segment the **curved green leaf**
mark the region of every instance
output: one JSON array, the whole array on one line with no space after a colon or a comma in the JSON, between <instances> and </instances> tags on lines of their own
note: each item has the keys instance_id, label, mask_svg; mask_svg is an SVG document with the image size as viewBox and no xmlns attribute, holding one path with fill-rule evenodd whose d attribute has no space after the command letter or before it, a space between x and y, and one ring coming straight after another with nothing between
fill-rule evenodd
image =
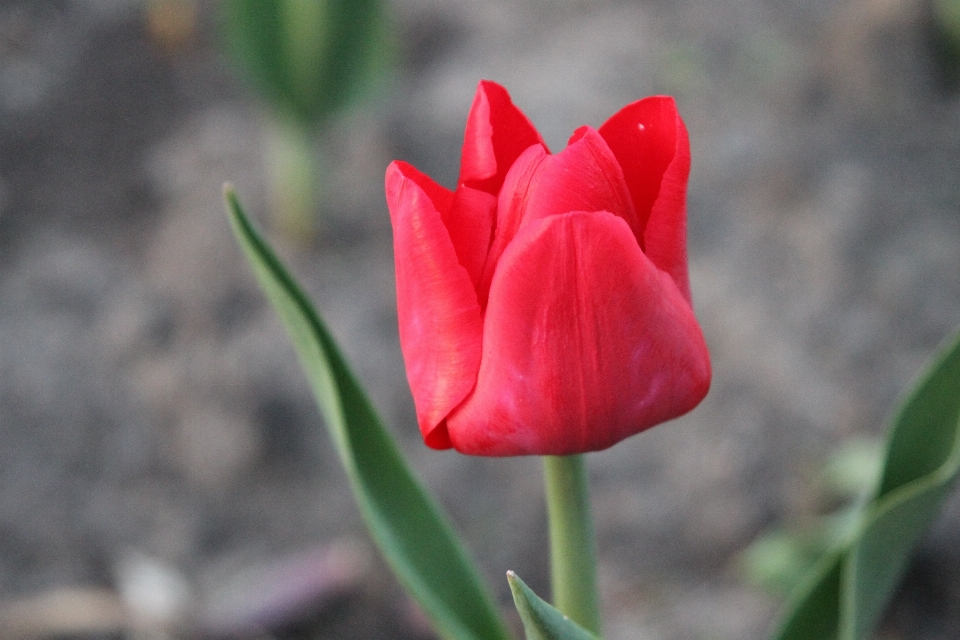
<instances>
[{"instance_id":1,"label":"curved green leaf","mask_svg":"<svg viewBox=\"0 0 960 640\"><path fill-rule=\"evenodd\" d=\"M888 439L887 454L877 498L881 498L923 477L935 472L945 464L953 453L956 443L958 414L960 416L960 332L943 346L916 384L912 392L901 402L893 420L893 427Z\"/></svg>"},{"instance_id":2,"label":"curved green leaf","mask_svg":"<svg viewBox=\"0 0 960 640\"><path fill-rule=\"evenodd\" d=\"M959 330L944 345L901 403L892 421L883 471L874 498L861 509L857 525L802 586L787 605L780 627L773 637L777 640L802 640L806 638L850 640L864 640L870 636L902 575L916 544L934 520L960 474L960 334ZM804 635L809 628L818 630L815 635Z\"/></svg>"},{"instance_id":3,"label":"curved green leaf","mask_svg":"<svg viewBox=\"0 0 960 640\"><path fill-rule=\"evenodd\" d=\"M595 636L575 623L551 605L537 596L514 572L510 571L507 576L516 607L524 627L527 640L598 640Z\"/></svg>"},{"instance_id":4,"label":"curved green leaf","mask_svg":"<svg viewBox=\"0 0 960 640\"><path fill-rule=\"evenodd\" d=\"M780 627L773 637L777 640L838 640L840 609L840 590L843 560L843 554L828 554L814 567L788 603L786 609L788 613L782 616Z\"/></svg>"},{"instance_id":5,"label":"curved green leaf","mask_svg":"<svg viewBox=\"0 0 960 640\"><path fill-rule=\"evenodd\" d=\"M312 304L245 215L232 188L225 187L225 198L232 228L262 288L280 316L294 344L348 476L358 505L372 536L392 568L429 617L442 637L460 640L506 640L510 637L475 569L439 508L411 473L395 443L381 423Z\"/></svg>"}]
</instances>

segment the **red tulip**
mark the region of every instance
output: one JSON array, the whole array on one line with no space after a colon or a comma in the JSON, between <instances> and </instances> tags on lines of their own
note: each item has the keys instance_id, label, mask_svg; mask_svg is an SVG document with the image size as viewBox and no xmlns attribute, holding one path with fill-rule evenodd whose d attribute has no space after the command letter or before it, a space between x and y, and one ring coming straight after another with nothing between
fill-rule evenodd
<instances>
[{"instance_id":1,"label":"red tulip","mask_svg":"<svg viewBox=\"0 0 960 640\"><path fill-rule=\"evenodd\" d=\"M408 164L396 160L386 171L386 193L394 234L400 340L422 434L427 446L478 455L571 454L604 449L627 437L692 410L707 393L711 375L709 355L691 305L686 252L686 186L690 163L688 134L671 97L650 97L625 106L598 129L580 127L562 152L551 155L537 131L500 85L482 80L468 116L457 188L450 192Z\"/></svg>"}]
</instances>

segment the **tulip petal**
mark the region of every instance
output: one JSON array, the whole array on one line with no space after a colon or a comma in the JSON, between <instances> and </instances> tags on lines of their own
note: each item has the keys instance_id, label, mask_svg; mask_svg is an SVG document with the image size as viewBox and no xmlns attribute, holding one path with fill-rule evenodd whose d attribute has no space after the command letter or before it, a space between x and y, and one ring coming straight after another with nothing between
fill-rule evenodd
<instances>
[{"instance_id":1,"label":"tulip petal","mask_svg":"<svg viewBox=\"0 0 960 640\"><path fill-rule=\"evenodd\" d=\"M442 218L449 232L460 263L469 273L475 288L480 280L491 242L496 215L497 197L486 192L461 185L454 193L452 205Z\"/></svg>"},{"instance_id":2,"label":"tulip petal","mask_svg":"<svg viewBox=\"0 0 960 640\"><path fill-rule=\"evenodd\" d=\"M492 81L482 80L479 84L467 119L458 185L465 185L494 194L498 192L510 167L523 151L533 144L546 146L542 138L528 118L514 105L506 89Z\"/></svg>"},{"instance_id":3,"label":"tulip petal","mask_svg":"<svg viewBox=\"0 0 960 640\"><path fill-rule=\"evenodd\" d=\"M639 242L641 231L623 173L616 158L607 144L597 131L589 127L580 127L571 139L572 143L559 153L545 157L535 172L531 172L523 200L514 197L514 204L523 208L521 224L548 216L576 211L608 211L624 219L628 224ZM497 213L501 217L506 214Z\"/></svg>"},{"instance_id":4,"label":"tulip petal","mask_svg":"<svg viewBox=\"0 0 960 640\"><path fill-rule=\"evenodd\" d=\"M524 216L529 188L540 165L549 154L541 145L532 145L523 152L514 163L507 175L501 189L496 207L496 220L494 237L488 252L477 290L481 308L485 309L490 285L500 257L506 247L516 234Z\"/></svg>"},{"instance_id":5,"label":"tulip petal","mask_svg":"<svg viewBox=\"0 0 960 640\"><path fill-rule=\"evenodd\" d=\"M440 185L408 163L397 161L393 162L402 175L416 183L428 197L440 214L444 225L448 230L460 263L468 272L475 287L480 277L490 243L496 216L496 198L490 194L467 187L460 187L454 193ZM395 224L392 209L391 220Z\"/></svg>"},{"instance_id":6,"label":"tulip petal","mask_svg":"<svg viewBox=\"0 0 960 640\"><path fill-rule=\"evenodd\" d=\"M420 428L426 443L433 448L450 448L445 421L448 413L464 399L474 386L481 355L482 321L474 287L467 271L460 263L454 246L436 205L447 196L423 182L424 176L408 165L394 162L388 167L385 181L387 201L393 225L400 339L409 381L413 394Z\"/></svg>"},{"instance_id":7,"label":"tulip petal","mask_svg":"<svg viewBox=\"0 0 960 640\"><path fill-rule=\"evenodd\" d=\"M454 193L441 185L437 184L434 180L411 165L402 161L393 161L387 170L385 186L386 186L388 205L392 225L396 227L396 219L395 214L399 207L394 207L394 203L391 199L391 189L397 190L400 185L399 179L402 177L410 180L416 184L427 197L435 209L443 216L451 209L454 201Z\"/></svg>"},{"instance_id":8,"label":"tulip petal","mask_svg":"<svg viewBox=\"0 0 960 640\"><path fill-rule=\"evenodd\" d=\"M641 243L647 255L656 266L670 274L687 300L691 301L687 263L686 240L686 190L690 167L690 151L688 134L672 97L654 96L633 103L623 108L598 129L622 167L643 232Z\"/></svg>"},{"instance_id":9,"label":"tulip petal","mask_svg":"<svg viewBox=\"0 0 960 640\"><path fill-rule=\"evenodd\" d=\"M640 249L627 222L610 213L578 211L549 217L524 225L504 253L493 280L484 322L483 355L475 390L447 419L450 441L459 452L480 455L562 455L604 449L631 435L691 410L704 396L709 388L710 366L706 345L690 306L671 278L653 265Z\"/></svg>"},{"instance_id":10,"label":"tulip petal","mask_svg":"<svg viewBox=\"0 0 960 640\"><path fill-rule=\"evenodd\" d=\"M622 172L614 155L597 131L589 127L580 127L571 139L571 143L558 154L552 156L539 146L531 146L517 159L506 176L498 199L496 228L477 291L481 304L485 308L489 287L502 253L523 224L548 216L577 211L610 211L628 222L638 242L641 231Z\"/></svg>"}]
</instances>

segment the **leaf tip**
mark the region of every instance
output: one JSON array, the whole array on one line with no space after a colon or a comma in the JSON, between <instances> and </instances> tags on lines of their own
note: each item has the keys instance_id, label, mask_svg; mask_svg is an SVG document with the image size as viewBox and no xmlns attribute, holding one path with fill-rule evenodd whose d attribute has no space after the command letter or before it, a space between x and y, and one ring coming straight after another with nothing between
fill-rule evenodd
<instances>
[{"instance_id":1,"label":"leaf tip","mask_svg":"<svg viewBox=\"0 0 960 640\"><path fill-rule=\"evenodd\" d=\"M233 183L228 181L223 184L222 190L225 209L231 225L239 237L250 235L252 231L250 222L240 202Z\"/></svg>"},{"instance_id":2,"label":"leaf tip","mask_svg":"<svg viewBox=\"0 0 960 640\"><path fill-rule=\"evenodd\" d=\"M506 573L507 580L512 593L516 599L519 596L523 596L522 588L525 584L513 570L508 570Z\"/></svg>"}]
</instances>

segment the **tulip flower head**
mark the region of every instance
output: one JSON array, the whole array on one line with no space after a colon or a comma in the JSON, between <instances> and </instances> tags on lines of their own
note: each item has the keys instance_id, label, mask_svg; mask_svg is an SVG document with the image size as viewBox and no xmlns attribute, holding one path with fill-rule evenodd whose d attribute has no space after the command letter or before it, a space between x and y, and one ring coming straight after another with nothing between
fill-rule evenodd
<instances>
[{"instance_id":1,"label":"tulip flower head","mask_svg":"<svg viewBox=\"0 0 960 640\"><path fill-rule=\"evenodd\" d=\"M654 96L627 105L598 128L577 128L564 150L552 155L538 132L499 84L481 81L467 119L458 183L452 192L405 162L394 161L386 171L386 195L393 227L400 339L421 432L428 447L478 455L564 455L604 449L634 434L690 411L707 393L711 378L710 356L692 308L686 253L686 190L690 161L688 134L671 97Z\"/></svg>"}]
</instances>

